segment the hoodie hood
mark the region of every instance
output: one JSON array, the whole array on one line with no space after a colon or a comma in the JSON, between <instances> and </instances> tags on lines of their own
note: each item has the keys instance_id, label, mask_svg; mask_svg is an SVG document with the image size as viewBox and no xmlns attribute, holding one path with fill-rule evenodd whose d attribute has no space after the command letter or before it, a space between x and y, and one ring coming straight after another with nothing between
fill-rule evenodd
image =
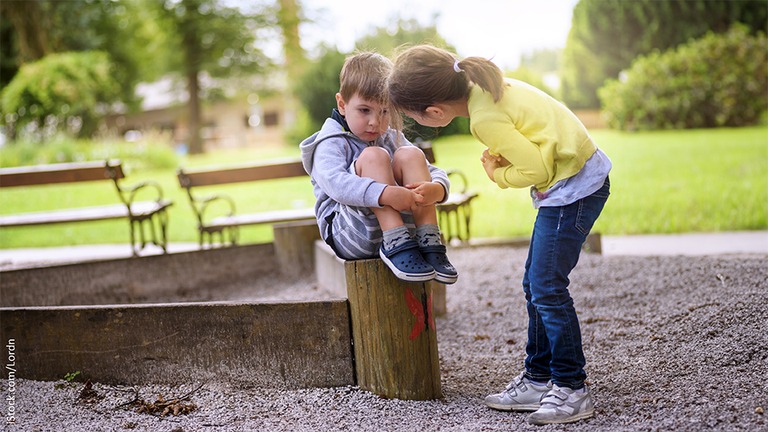
<instances>
[{"instance_id":1,"label":"hoodie hood","mask_svg":"<svg viewBox=\"0 0 768 432\"><path fill-rule=\"evenodd\" d=\"M330 138L341 137L339 138L357 139L351 132L345 131L341 124L336 120L332 118L327 118L321 129L309 137L303 140L300 144L301 157L303 166L306 172L311 175L315 150L318 144Z\"/></svg>"}]
</instances>

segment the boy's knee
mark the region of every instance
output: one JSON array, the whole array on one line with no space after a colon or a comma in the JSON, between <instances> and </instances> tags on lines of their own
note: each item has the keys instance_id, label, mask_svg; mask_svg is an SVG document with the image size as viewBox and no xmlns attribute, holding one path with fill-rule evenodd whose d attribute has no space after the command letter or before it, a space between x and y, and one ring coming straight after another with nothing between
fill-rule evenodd
<instances>
[{"instance_id":1,"label":"boy's knee","mask_svg":"<svg viewBox=\"0 0 768 432\"><path fill-rule=\"evenodd\" d=\"M358 161L364 164L369 164L386 163L387 165L391 164L391 160L389 154L384 148L378 147L372 146L374 147L368 147L363 150L358 157Z\"/></svg>"},{"instance_id":2,"label":"boy's knee","mask_svg":"<svg viewBox=\"0 0 768 432\"><path fill-rule=\"evenodd\" d=\"M406 160L417 160L421 161L425 160L425 157L423 151L417 147L413 146L408 146L406 147L401 147L396 150L394 155L395 161Z\"/></svg>"}]
</instances>

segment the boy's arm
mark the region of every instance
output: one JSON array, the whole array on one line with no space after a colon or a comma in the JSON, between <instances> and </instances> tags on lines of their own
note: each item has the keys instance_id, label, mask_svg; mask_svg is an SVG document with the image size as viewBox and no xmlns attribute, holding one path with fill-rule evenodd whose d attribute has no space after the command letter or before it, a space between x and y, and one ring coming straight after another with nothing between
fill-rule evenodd
<instances>
[{"instance_id":1,"label":"boy's arm","mask_svg":"<svg viewBox=\"0 0 768 432\"><path fill-rule=\"evenodd\" d=\"M349 172L348 168L351 163L351 154L348 160L346 139L342 138L330 138L317 145L314 153L312 177L325 194L335 201L345 205L364 207L381 207L379 200L386 185L376 182L372 179L358 176Z\"/></svg>"}]
</instances>

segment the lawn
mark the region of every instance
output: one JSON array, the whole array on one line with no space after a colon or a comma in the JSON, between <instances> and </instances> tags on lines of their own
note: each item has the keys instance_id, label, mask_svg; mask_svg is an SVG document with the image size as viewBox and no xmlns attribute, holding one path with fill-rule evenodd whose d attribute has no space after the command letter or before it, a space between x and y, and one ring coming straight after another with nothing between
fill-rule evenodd
<instances>
[{"instance_id":1,"label":"lawn","mask_svg":"<svg viewBox=\"0 0 768 432\"><path fill-rule=\"evenodd\" d=\"M615 164L611 174L612 194L594 230L608 235L755 230L768 230L768 126L748 128L628 133L605 130L592 131L593 137ZM438 167L459 168L468 176L470 188L479 192L480 197L473 202L472 234L474 238L527 236L536 214L531 205L527 190L500 189L486 178L479 161L482 145L470 136L455 136L437 140L434 144ZM128 242L128 228L125 220L38 227L0 229L0 248L35 247ZM113 203L116 198L112 184L104 183L0 189L0 214ZM210 188L211 192L226 192L234 197L241 213L272 209L311 206L314 201L309 183L305 178ZM170 242L197 242L195 223L185 193L178 185L174 170L128 172L127 183L150 179L158 181L174 204L170 211ZM184 157L179 165L186 167L236 163L299 155L297 147L284 148L220 150L205 155ZM242 228L241 236L244 243L271 241L271 230L267 227Z\"/></svg>"}]
</instances>

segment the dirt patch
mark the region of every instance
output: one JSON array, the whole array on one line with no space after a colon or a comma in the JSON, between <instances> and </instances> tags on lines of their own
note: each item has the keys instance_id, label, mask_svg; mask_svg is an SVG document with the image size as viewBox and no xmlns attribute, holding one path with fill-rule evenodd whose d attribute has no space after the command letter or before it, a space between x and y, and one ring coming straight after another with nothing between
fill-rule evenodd
<instances>
[{"instance_id":1,"label":"dirt patch","mask_svg":"<svg viewBox=\"0 0 768 432\"><path fill-rule=\"evenodd\" d=\"M15 424L5 424L7 430L176 430L195 431L278 430L348 430L353 431L408 430L480 431L512 428L516 430L593 430L608 431L687 430L755 431L767 429L768 392L764 381L768 368L768 304L768 263L766 255L742 255L695 257L609 257L585 254L571 277L571 289L581 321L590 384L596 404L595 418L572 425L537 427L526 424L526 415L488 410L481 402L486 394L498 391L522 369L527 321L520 282L527 250L505 247L451 249L450 256L460 271L460 282L448 288L448 315L437 320L444 400L419 402L383 399L353 387L283 391L271 389L236 389L220 383L206 383L189 398L196 409L184 415L157 417L127 409L123 404L137 393L121 387L92 384L101 397L89 404L77 403L83 384L55 389L53 382L15 381ZM191 376L189 386L148 386L135 389L145 401L160 395L184 394L200 385ZM325 295L311 279L288 284L303 299L321 298ZM289 300L295 297L282 290L269 298ZM248 293L234 290L231 296L255 300ZM6 414L5 393L0 404Z\"/></svg>"}]
</instances>

